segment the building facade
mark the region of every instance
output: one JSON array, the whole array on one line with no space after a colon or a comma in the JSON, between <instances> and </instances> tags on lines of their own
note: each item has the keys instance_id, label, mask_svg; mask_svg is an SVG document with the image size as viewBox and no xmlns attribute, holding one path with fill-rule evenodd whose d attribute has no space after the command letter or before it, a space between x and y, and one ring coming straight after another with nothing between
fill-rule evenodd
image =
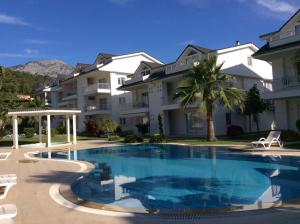
<instances>
[{"instance_id":1,"label":"building facade","mask_svg":"<svg viewBox=\"0 0 300 224\"><path fill-rule=\"evenodd\" d=\"M268 93L264 94L264 98L274 101L275 113L275 123L277 129L289 129L297 131L296 124L296 120L300 118L300 9L278 30L261 36L261 38L267 42L259 51L254 54L255 58L267 61L272 63L274 79L273 82L273 91Z\"/></svg>"},{"instance_id":2,"label":"building facade","mask_svg":"<svg viewBox=\"0 0 300 224\"><path fill-rule=\"evenodd\" d=\"M115 55L100 53L93 64L78 64L73 74L64 80L51 87L44 88L44 91L49 99L49 106L56 108L75 108L81 110L81 113L78 117L78 131L81 132L85 131L86 127L85 122L90 119L99 119L108 118L120 123L120 116L119 112L123 102L129 100L126 98L130 98L130 94L118 89L118 87L122 86L126 80L131 79L132 75L139 66L142 61L161 64L161 62L149 55L143 52L136 53L123 55ZM55 122L57 126L61 121L58 119Z\"/></svg>"},{"instance_id":3,"label":"building facade","mask_svg":"<svg viewBox=\"0 0 300 224\"><path fill-rule=\"evenodd\" d=\"M165 135L174 136L206 136L206 116L199 109L199 105L190 105L186 110L181 107L179 99L174 100L175 92L181 81L183 76L194 64L210 55L214 55L218 56L218 63L224 63L222 67L222 72L234 75L235 81L230 84L242 89L247 90L256 84L261 92L271 91L272 70L271 65L267 62L255 59L251 56L259 49L252 43L241 45L238 42L236 46L217 50L213 50L193 45L188 45L173 63L162 65L155 63L142 62L135 72L132 78L126 81L124 85L118 89L131 93L131 95L121 108L120 114L121 126L123 130L132 130L137 132L136 125L149 122L150 126L150 134L157 133L159 129L158 118L159 113L162 117ZM215 111L214 115L216 135L226 135L227 126L232 125L240 125L245 131L249 131L248 122L248 118L241 113L237 108L234 112L229 112L219 105ZM272 112L265 112L260 117L260 126L261 130L267 130L271 129L272 121Z\"/></svg>"}]
</instances>

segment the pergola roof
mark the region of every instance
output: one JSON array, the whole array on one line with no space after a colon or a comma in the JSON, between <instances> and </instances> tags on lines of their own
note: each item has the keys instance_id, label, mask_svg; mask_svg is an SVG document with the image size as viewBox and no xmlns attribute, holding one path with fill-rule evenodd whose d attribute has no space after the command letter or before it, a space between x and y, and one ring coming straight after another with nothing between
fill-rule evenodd
<instances>
[{"instance_id":1,"label":"pergola roof","mask_svg":"<svg viewBox=\"0 0 300 224\"><path fill-rule=\"evenodd\" d=\"M81 113L81 110L73 109L54 109L36 108L27 108L25 109L17 109L8 111L7 115L10 116L16 115L19 116L38 116L55 115L69 115Z\"/></svg>"}]
</instances>

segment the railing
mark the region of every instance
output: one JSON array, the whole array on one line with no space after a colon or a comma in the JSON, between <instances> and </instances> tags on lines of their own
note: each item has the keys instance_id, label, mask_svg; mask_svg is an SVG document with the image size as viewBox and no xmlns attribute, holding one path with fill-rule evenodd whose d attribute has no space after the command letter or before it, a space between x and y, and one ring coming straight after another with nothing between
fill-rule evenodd
<instances>
[{"instance_id":1,"label":"railing","mask_svg":"<svg viewBox=\"0 0 300 224\"><path fill-rule=\"evenodd\" d=\"M176 99L175 100L173 96L165 96L167 97L163 97L163 105L167 105L178 104L180 103L180 100L178 98Z\"/></svg>"},{"instance_id":2,"label":"railing","mask_svg":"<svg viewBox=\"0 0 300 224\"><path fill-rule=\"evenodd\" d=\"M90 105L86 106L86 112L94 111L105 110L110 110L111 108L112 107L108 104L102 104L98 105Z\"/></svg>"},{"instance_id":3,"label":"railing","mask_svg":"<svg viewBox=\"0 0 300 224\"><path fill-rule=\"evenodd\" d=\"M272 83L273 83L273 87L274 91L276 91L288 88L300 88L300 76L297 77L296 75L294 76L284 76L280 78L276 79L274 79Z\"/></svg>"},{"instance_id":4,"label":"railing","mask_svg":"<svg viewBox=\"0 0 300 224\"><path fill-rule=\"evenodd\" d=\"M63 94L63 98L75 95L77 94L77 91L73 91L71 92L66 92Z\"/></svg>"},{"instance_id":5,"label":"railing","mask_svg":"<svg viewBox=\"0 0 300 224\"><path fill-rule=\"evenodd\" d=\"M110 83L98 83L94 84L87 86L88 87L84 90L87 92L92 92L96 91L95 92L99 89L103 89L108 90L110 89Z\"/></svg>"},{"instance_id":6,"label":"railing","mask_svg":"<svg viewBox=\"0 0 300 224\"><path fill-rule=\"evenodd\" d=\"M98 89L110 89L110 83L97 83L98 85Z\"/></svg>"},{"instance_id":7,"label":"railing","mask_svg":"<svg viewBox=\"0 0 300 224\"><path fill-rule=\"evenodd\" d=\"M122 111L136 109L149 108L149 104L145 102L136 102L132 104L125 104L121 105L121 109Z\"/></svg>"}]
</instances>

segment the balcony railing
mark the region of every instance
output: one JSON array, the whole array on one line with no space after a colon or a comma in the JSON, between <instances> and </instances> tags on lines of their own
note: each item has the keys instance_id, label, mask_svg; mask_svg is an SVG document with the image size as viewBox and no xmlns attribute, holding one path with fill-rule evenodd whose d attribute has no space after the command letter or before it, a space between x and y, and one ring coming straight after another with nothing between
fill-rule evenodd
<instances>
[{"instance_id":1,"label":"balcony railing","mask_svg":"<svg viewBox=\"0 0 300 224\"><path fill-rule=\"evenodd\" d=\"M277 91L282 90L288 88L300 88L300 76L297 77L296 75L292 76L284 76L280 78L276 79L273 80L273 87L274 91Z\"/></svg>"},{"instance_id":2,"label":"balcony railing","mask_svg":"<svg viewBox=\"0 0 300 224\"><path fill-rule=\"evenodd\" d=\"M111 108L112 107L108 104L101 104L97 105L90 105L86 106L86 112L97 111L106 110L110 110Z\"/></svg>"},{"instance_id":3,"label":"balcony railing","mask_svg":"<svg viewBox=\"0 0 300 224\"><path fill-rule=\"evenodd\" d=\"M75 95L78 93L75 91L71 91L73 92L66 92L63 94L63 98Z\"/></svg>"},{"instance_id":4,"label":"balcony railing","mask_svg":"<svg viewBox=\"0 0 300 224\"><path fill-rule=\"evenodd\" d=\"M127 104L121 105L121 109L122 111L136 109L149 108L149 104L146 102L136 102L132 104Z\"/></svg>"},{"instance_id":5,"label":"balcony railing","mask_svg":"<svg viewBox=\"0 0 300 224\"><path fill-rule=\"evenodd\" d=\"M163 97L163 105L168 105L179 104L180 102L180 100L178 98L176 99L175 100L173 96L165 96L167 97Z\"/></svg>"},{"instance_id":6,"label":"balcony railing","mask_svg":"<svg viewBox=\"0 0 300 224\"><path fill-rule=\"evenodd\" d=\"M88 86L87 87L85 90L85 92L97 92L102 89L106 90L110 90L110 83L95 83L97 84L93 84Z\"/></svg>"}]
</instances>

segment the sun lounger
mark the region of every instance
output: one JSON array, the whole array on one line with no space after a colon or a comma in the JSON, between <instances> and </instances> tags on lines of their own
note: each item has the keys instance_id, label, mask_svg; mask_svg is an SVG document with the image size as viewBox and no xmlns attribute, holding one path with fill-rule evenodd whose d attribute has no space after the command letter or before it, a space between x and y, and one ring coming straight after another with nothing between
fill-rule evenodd
<instances>
[{"instance_id":1,"label":"sun lounger","mask_svg":"<svg viewBox=\"0 0 300 224\"><path fill-rule=\"evenodd\" d=\"M256 148L260 145L261 145L265 148L263 149L270 149L270 148L273 144L277 144L280 148L281 147L283 146L280 140L280 136L281 132L279 131L271 131L268 136L267 138L261 138L257 141L252 142L252 146Z\"/></svg>"},{"instance_id":2,"label":"sun lounger","mask_svg":"<svg viewBox=\"0 0 300 224\"><path fill-rule=\"evenodd\" d=\"M17 213L17 209L15 205L13 204L3 204L5 205L0 205L0 224L1 222L2 221L6 221L15 217L16 217ZM6 223L10 223L8 222L3 222Z\"/></svg>"},{"instance_id":3,"label":"sun lounger","mask_svg":"<svg viewBox=\"0 0 300 224\"><path fill-rule=\"evenodd\" d=\"M0 179L0 199L4 199L6 196L11 187L12 187L17 183L16 179Z\"/></svg>"},{"instance_id":4,"label":"sun lounger","mask_svg":"<svg viewBox=\"0 0 300 224\"><path fill-rule=\"evenodd\" d=\"M0 153L0 160L4 160L8 159L8 158L11 153L9 152L5 153Z\"/></svg>"},{"instance_id":5,"label":"sun lounger","mask_svg":"<svg viewBox=\"0 0 300 224\"><path fill-rule=\"evenodd\" d=\"M0 180L9 179L17 179L17 178L16 174L2 174L4 175L0 175Z\"/></svg>"}]
</instances>

